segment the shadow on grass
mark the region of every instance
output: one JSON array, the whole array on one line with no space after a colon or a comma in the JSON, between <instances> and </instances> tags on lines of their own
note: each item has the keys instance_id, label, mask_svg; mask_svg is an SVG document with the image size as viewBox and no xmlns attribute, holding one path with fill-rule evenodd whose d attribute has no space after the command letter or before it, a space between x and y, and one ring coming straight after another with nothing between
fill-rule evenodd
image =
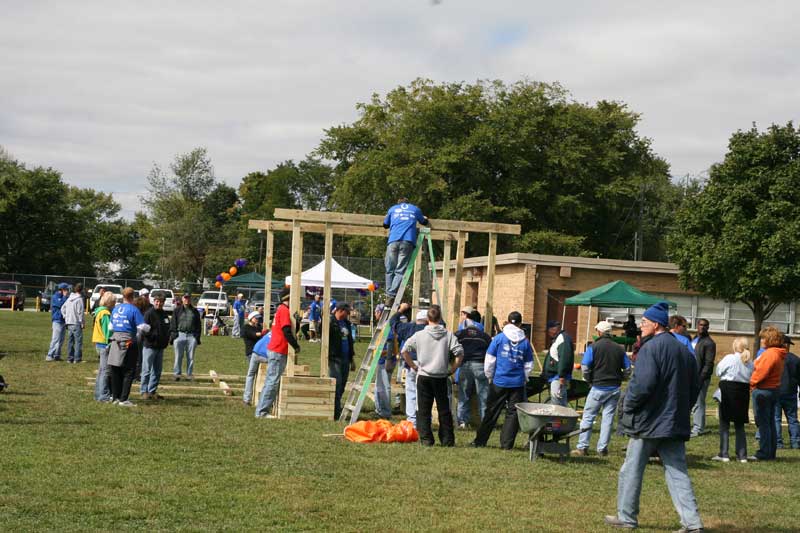
<instances>
[{"instance_id":1,"label":"shadow on grass","mask_svg":"<svg viewBox=\"0 0 800 533\"><path fill-rule=\"evenodd\" d=\"M36 425L59 426L91 426L95 423L83 420L74 420L76 421L64 420L38 419L10 419L2 422L3 425Z\"/></svg>"},{"instance_id":2,"label":"shadow on grass","mask_svg":"<svg viewBox=\"0 0 800 533\"><path fill-rule=\"evenodd\" d=\"M704 532L747 533L793 533L797 532L797 528L780 528L763 526L749 527L744 528L733 524L727 524L723 523L715 526L716 527L705 527Z\"/></svg>"}]
</instances>

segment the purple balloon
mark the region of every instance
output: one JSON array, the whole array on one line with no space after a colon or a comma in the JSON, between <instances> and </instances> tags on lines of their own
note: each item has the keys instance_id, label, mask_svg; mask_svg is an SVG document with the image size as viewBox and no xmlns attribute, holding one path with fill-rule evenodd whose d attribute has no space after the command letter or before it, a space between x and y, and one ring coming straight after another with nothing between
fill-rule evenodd
<instances>
[{"instance_id":1,"label":"purple balloon","mask_svg":"<svg viewBox=\"0 0 800 533\"><path fill-rule=\"evenodd\" d=\"M240 258L235 261L235 266L236 264L237 268L242 268L247 264L247 260L243 258Z\"/></svg>"},{"instance_id":2,"label":"purple balloon","mask_svg":"<svg viewBox=\"0 0 800 533\"><path fill-rule=\"evenodd\" d=\"M224 278L220 275L217 275L216 277L216 281L223 282L224 282Z\"/></svg>"}]
</instances>

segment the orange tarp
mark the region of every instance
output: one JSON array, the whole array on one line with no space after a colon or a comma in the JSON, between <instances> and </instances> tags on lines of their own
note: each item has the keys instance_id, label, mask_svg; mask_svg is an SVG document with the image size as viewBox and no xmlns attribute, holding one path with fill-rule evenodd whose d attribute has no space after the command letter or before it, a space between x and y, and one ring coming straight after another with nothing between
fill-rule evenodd
<instances>
[{"instance_id":1,"label":"orange tarp","mask_svg":"<svg viewBox=\"0 0 800 533\"><path fill-rule=\"evenodd\" d=\"M345 438L353 442L364 443L373 443L380 442L387 443L398 442L402 443L409 442L416 442L419 438L418 434L412 423L406 420L402 421L394 426L390 421L381 419L377 421L361 421L346 427L344 431Z\"/></svg>"}]
</instances>

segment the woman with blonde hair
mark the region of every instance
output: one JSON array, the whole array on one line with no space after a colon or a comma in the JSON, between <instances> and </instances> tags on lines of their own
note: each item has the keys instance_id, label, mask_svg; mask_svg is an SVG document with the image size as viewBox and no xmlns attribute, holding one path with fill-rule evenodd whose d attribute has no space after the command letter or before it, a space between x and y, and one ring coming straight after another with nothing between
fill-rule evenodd
<instances>
[{"instance_id":1,"label":"woman with blonde hair","mask_svg":"<svg viewBox=\"0 0 800 533\"><path fill-rule=\"evenodd\" d=\"M774 421L780 386L787 351L784 345L784 334L772 325L761 331L759 335L763 342L766 349L754 363L754 370L750 380L750 388L752 392L754 413L760 436L760 448L753 457L747 458L754 460L772 460L776 459L777 441L777 433Z\"/></svg>"},{"instance_id":2,"label":"woman with blonde hair","mask_svg":"<svg viewBox=\"0 0 800 533\"><path fill-rule=\"evenodd\" d=\"M110 339L112 332L109 327L111 320L111 311L116 303L116 296L111 291L107 291L100 298L97 306L94 311L94 322L92 340L95 344L96 350L99 357L99 365L95 388L95 400L102 402L107 402L111 401L110 388L106 375L106 370L108 351Z\"/></svg>"},{"instance_id":3,"label":"woman with blonde hair","mask_svg":"<svg viewBox=\"0 0 800 533\"><path fill-rule=\"evenodd\" d=\"M717 365L716 374L720 379L721 401L719 407L719 415L720 453L711 460L729 462L729 437L730 423L733 422L735 429L735 445L737 461L747 463L747 445L744 425L749 422L748 416L749 402L749 385L753 370L752 354L748 348L749 340L743 337L737 337L732 344L733 352L725 356Z\"/></svg>"}]
</instances>

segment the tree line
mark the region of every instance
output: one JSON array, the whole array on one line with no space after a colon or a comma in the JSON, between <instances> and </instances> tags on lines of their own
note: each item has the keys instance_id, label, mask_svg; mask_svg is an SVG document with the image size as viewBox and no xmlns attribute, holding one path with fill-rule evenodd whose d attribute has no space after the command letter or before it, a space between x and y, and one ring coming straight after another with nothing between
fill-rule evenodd
<instances>
[{"instance_id":1,"label":"tree line","mask_svg":"<svg viewBox=\"0 0 800 533\"><path fill-rule=\"evenodd\" d=\"M357 105L358 119L326 129L317 147L301 161L287 160L268 170L256 170L242 177L236 188L217 179L209 153L203 147L176 156L166 169L156 163L148 174L140 212L130 222L119 217L120 206L108 194L66 185L55 169L28 168L5 153L0 158L0 271L102 275L111 265L127 277L150 275L168 280L196 281L212 277L239 256L258 266L264 237L246 227L249 218L270 219L275 207L381 214L402 195L433 218L492 221L522 225L522 235L500 237L497 251L678 262L684 286L728 299L745 301L762 320L779 303L800 297L800 262L789 244L800 223L798 152L800 133L791 123L761 132L755 128L734 133L723 161L711 167L707 181L670 179L668 163L652 151L651 141L635 131L640 117L622 102L600 101L592 105L574 101L563 86L530 81L513 82L440 83L419 79ZM379 238L336 237L335 254L382 257L384 244ZM277 272L288 270L290 235L278 233L275 239ZM467 255L485 254L487 236L475 235L469 240ZM305 253L322 253L322 236L307 235ZM765 280L764 265L769 265L771 279Z\"/></svg>"}]
</instances>

